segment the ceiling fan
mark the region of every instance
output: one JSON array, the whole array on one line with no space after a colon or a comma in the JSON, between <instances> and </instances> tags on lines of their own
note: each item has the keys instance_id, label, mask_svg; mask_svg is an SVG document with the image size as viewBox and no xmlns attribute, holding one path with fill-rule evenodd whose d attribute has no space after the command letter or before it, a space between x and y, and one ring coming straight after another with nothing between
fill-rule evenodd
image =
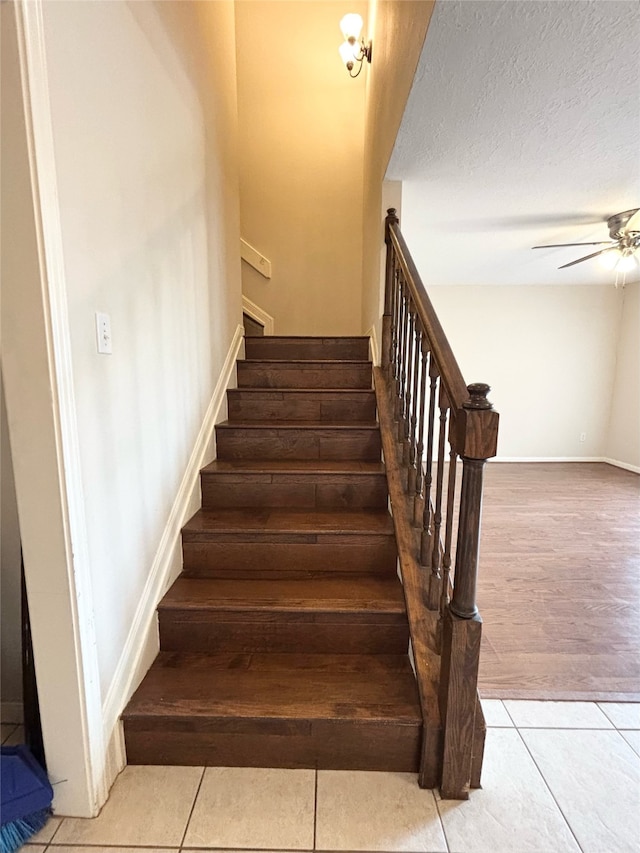
<instances>
[{"instance_id":1,"label":"ceiling fan","mask_svg":"<svg viewBox=\"0 0 640 853\"><path fill-rule=\"evenodd\" d=\"M568 246L606 246L606 247L581 258L562 265L557 269L563 269L578 264L595 257L600 256L603 263L607 268L623 272L627 272L633 269L637 262L636 253L640 248L640 220L629 228L629 223L640 210L639 208L619 213L611 216L606 220L609 230L610 239L603 241L561 244L555 244L531 247L535 249L546 248L556 248Z\"/></svg>"}]
</instances>

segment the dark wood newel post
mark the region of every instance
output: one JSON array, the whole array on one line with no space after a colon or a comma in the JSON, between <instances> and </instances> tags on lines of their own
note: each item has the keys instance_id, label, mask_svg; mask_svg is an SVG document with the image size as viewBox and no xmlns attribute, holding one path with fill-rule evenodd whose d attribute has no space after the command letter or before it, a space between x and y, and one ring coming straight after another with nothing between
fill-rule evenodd
<instances>
[{"instance_id":1,"label":"dark wood newel post","mask_svg":"<svg viewBox=\"0 0 640 853\"><path fill-rule=\"evenodd\" d=\"M483 383L475 383L468 386L469 396L458 416L456 426L456 450L461 458L463 467L453 596L450 605L451 612L462 619L470 619L477 615L476 593L480 535L484 466L487 460L496 455L497 445L498 417L487 397L490 387Z\"/></svg>"},{"instance_id":2,"label":"dark wood newel post","mask_svg":"<svg viewBox=\"0 0 640 853\"><path fill-rule=\"evenodd\" d=\"M400 223L395 208L389 208L385 220L386 265L385 272L385 297L382 330L382 341L381 368L386 371L391 362L391 329L393 305L394 254L392 249L390 233L391 225Z\"/></svg>"},{"instance_id":3,"label":"dark wood newel post","mask_svg":"<svg viewBox=\"0 0 640 853\"><path fill-rule=\"evenodd\" d=\"M453 596L443 615L443 636L439 704L444 731L444 748L441 790L443 798L466 799L472 784L479 785L478 756L479 745L476 728L477 688L482 626L476 603L476 592L482 499L483 472L486 461L495 455L497 447L498 416L487 399L489 386L479 383L468 386L469 398L457 412L453 448L462 459L463 471Z\"/></svg>"},{"instance_id":4,"label":"dark wood newel post","mask_svg":"<svg viewBox=\"0 0 640 853\"><path fill-rule=\"evenodd\" d=\"M476 601L477 571L479 551L480 519L484 467L486 460L462 458L463 471L460 502L459 533L456 554L456 567L454 593L450 605L451 611L460 618L469 619L477 615L478 611Z\"/></svg>"}]
</instances>

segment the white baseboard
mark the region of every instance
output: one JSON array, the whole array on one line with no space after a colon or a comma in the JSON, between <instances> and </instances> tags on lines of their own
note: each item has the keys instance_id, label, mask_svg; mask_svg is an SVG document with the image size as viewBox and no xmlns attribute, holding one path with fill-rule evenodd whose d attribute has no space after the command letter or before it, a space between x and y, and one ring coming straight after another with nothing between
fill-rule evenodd
<instances>
[{"instance_id":1,"label":"white baseboard","mask_svg":"<svg viewBox=\"0 0 640 853\"><path fill-rule=\"evenodd\" d=\"M606 457L507 457L499 456L489 460L490 462L521 463L604 463L640 474L640 467L617 460Z\"/></svg>"},{"instance_id":2,"label":"white baseboard","mask_svg":"<svg viewBox=\"0 0 640 853\"><path fill-rule=\"evenodd\" d=\"M1 722L9 724L23 724L23 703L21 702L2 701L0 704L0 710Z\"/></svg>"},{"instance_id":3,"label":"white baseboard","mask_svg":"<svg viewBox=\"0 0 640 853\"><path fill-rule=\"evenodd\" d=\"M610 458L604 457L602 461L613 466L621 468L635 473L640 474L640 466L634 465Z\"/></svg>"},{"instance_id":4,"label":"white baseboard","mask_svg":"<svg viewBox=\"0 0 640 853\"><path fill-rule=\"evenodd\" d=\"M112 777L106 780L108 790L126 761L120 718L126 704L159 649L156 622L156 607L168 585L179 571L181 565L180 532L183 525L200 501L199 472L206 462L204 458L234 373L236 361L244 339L243 327L238 325L229 349L162 536L112 681L103 704L104 741L107 746L105 773Z\"/></svg>"},{"instance_id":5,"label":"white baseboard","mask_svg":"<svg viewBox=\"0 0 640 853\"><path fill-rule=\"evenodd\" d=\"M242 298L242 302L243 312L260 324L264 326L264 331L265 335L274 335L274 318L261 308L243 295Z\"/></svg>"},{"instance_id":6,"label":"white baseboard","mask_svg":"<svg viewBox=\"0 0 640 853\"><path fill-rule=\"evenodd\" d=\"M126 755L124 739L124 731L122 721L118 718L112 730L111 735L108 739L105 736L106 748L106 753L104 765L104 777L103 782L108 792L119 774L124 768L126 764Z\"/></svg>"},{"instance_id":7,"label":"white baseboard","mask_svg":"<svg viewBox=\"0 0 640 853\"><path fill-rule=\"evenodd\" d=\"M380 353L376 328L374 324L365 334L370 337L371 355L373 364L376 366L380 366Z\"/></svg>"},{"instance_id":8,"label":"white baseboard","mask_svg":"<svg viewBox=\"0 0 640 853\"><path fill-rule=\"evenodd\" d=\"M542 463L555 462L559 463L576 462L590 463L591 462L601 462L606 461L601 457L544 457L540 456L532 457L511 457L497 456L489 461L493 462L522 463Z\"/></svg>"}]
</instances>

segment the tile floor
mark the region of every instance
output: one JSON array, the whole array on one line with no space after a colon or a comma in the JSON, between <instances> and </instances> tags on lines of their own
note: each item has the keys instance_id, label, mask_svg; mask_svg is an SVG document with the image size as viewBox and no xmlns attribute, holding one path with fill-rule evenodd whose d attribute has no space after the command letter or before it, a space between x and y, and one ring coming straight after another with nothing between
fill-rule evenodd
<instances>
[{"instance_id":1,"label":"tile floor","mask_svg":"<svg viewBox=\"0 0 640 853\"><path fill-rule=\"evenodd\" d=\"M418 853L635 853L640 852L640 704L488 700L483 702L489 728L483 775L483 789L473 792L468 802L442 801L436 792L420 790L412 774L297 770L167 767L127 767L115 783L109 800L96 820L53 817L45 829L22 850L27 853L144 853L175 853L192 850L295 851L414 851ZM21 732L16 726L2 726L2 742L19 740Z\"/></svg>"}]
</instances>

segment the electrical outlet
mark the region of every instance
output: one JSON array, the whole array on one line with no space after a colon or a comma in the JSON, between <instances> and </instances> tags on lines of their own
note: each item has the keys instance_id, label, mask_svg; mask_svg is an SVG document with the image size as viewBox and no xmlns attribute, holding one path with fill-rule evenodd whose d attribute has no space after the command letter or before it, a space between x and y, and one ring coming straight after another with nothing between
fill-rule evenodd
<instances>
[{"instance_id":1,"label":"electrical outlet","mask_svg":"<svg viewBox=\"0 0 640 853\"><path fill-rule=\"evenodd\" d=\"M580 435L579 440L580 442L584 442L586 441L587 433L585 432L581 432Z\"/></svg>"},{"instance_id":2,"label":"electrical outlet","mask_svg":"<svg viewBox=\"0 0 640 853\"><path fill-rule=\"evenodd\" d=\"M111 332L110 317L107 313L96 312L96 323L97 345L98 353L105 354L112 354L112 343Z\"/></svg>"}]
</instances>

